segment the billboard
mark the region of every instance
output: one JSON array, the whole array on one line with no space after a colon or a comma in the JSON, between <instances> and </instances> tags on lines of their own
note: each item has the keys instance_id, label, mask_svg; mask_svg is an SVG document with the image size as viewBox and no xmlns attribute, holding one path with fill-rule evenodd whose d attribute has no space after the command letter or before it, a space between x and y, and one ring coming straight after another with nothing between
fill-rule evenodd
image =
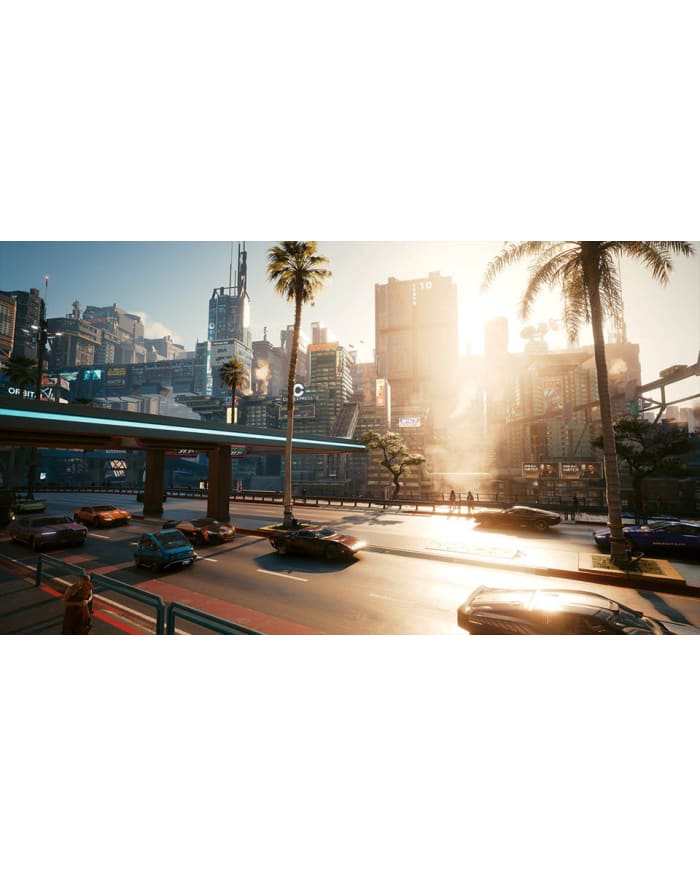
<instances>
[{"instance_id":1,"label":"billboard","mask_svg":"<svg viewBox=\"0 0 700 875\"><path fill-rule=\"evenodd\" d=\"M598 461L592 462L580 462L562 463L562 476L566 479L602 479L602 463Z\"/></svg>"},{"instance_id":2,"label":"billboard","mask_svg":"<svg viewBox=\"0 0 700 875\"><path fill-rule=\"evenodd\" d=\"M399 417L398 424L400 428L421 428L421 417Z\"/></svg>"},{"instance_id":3,"label":"billboard","mask_svg":"<svg viewBox=\"0 0 700 875\"><path fill-rule=\"evenodd\" d=\"M522 476L525 477L535 479L538 477L539 469L539 465L536 463L522 463Z\"/></svg>"}]
</instances>

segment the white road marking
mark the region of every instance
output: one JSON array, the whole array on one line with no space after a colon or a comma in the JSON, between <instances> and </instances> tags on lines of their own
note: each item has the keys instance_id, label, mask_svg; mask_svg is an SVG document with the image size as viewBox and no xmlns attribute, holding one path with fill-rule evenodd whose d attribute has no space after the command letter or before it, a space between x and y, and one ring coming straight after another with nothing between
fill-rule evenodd
<instances>
[{"instance_id":1,"label":"white road marking","mask_svg":"<svg viewBox=\"0 0 700 875\"><path fill-rule=\"evenodd\" d=\"M387 600L395 600L393 597L375 593L369 593L369 596Z\"/></svg>"},{"instance_id":2,"label":"white road marking","mask_svg":"<svg viewBox=\"0 0 700 875\"><path fill-rule=\"evenodd\" d=\"M263 569L258 569L259 572L282 577L286 579L290 579L299 581L304 582L308 582L308 579L294 576L293 575L277 572L270 571Z\"/></svg>"},{"instance_id":3,"label":"white road marking","mask_svg":"<svg viewBox=\"0 0 700 875\"><path fill-rule=\"evenodd\" d=\"M95 533L91 532L90 534L89 532L89 536L103 539L110 540L109 536Z\"/></svg>"},{"instance_id":4,"label":"white road marking","mask_svg":"<svg viewBox=\"0 0 700 875\"><path fill-rule=\"evenodd\" d=\"M216 559L207 557L198 557L201 561L217 562L220 560Z\"/></svg>"}]
</instances>

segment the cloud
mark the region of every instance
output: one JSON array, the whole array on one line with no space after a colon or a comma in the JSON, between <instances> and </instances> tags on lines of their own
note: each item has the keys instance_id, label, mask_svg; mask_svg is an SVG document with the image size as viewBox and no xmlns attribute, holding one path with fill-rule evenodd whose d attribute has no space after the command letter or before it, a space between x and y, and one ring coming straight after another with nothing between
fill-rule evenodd
<instances>
[{"instance_id":1,"label":"cloud","mask_svg":"<svg viewBox=\"0 0 700 875\"><path fill-rule=\"evenodd\" d=\"M144 337L149 338L161 338L165 336L170 336L173 342L181 345L182 342L178 334L172 329L168 327L162 322L155 320L151 320L147 313L139 311L133 311L135 315L139 316L144 326Z\"/></svg>"}]
</instances>

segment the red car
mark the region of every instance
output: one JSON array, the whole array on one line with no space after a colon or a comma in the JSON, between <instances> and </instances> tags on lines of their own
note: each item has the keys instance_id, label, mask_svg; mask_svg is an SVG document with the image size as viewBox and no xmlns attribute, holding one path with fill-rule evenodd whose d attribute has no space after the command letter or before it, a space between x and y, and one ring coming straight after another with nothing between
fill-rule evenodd
<instances>
[{"instance_id":1,"label":"red car","mask_svg":"<svg viewBox=\"0 0 700 875\"><path fill-rule=\"evenodd\" d=\"M271 544L279 554L296 553L309 556L319 556L330 560L341 559L347 560L353 558L358 551L366 546L366 542L360 540L352 536L340 534L328 528L317 526L311 526L290 530L279 530L268 536Z\"/></svg>"}]
</instances>

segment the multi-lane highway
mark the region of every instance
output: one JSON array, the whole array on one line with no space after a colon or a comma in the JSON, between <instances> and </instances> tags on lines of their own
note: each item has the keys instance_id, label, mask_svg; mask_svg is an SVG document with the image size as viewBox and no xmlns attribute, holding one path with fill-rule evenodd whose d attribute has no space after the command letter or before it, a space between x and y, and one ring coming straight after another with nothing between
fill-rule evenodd
<instances>
[{"instance_id":1,"label":"multi-lane highway","mask_svg":"<svg viewBox=\"0 0 700 875\"><path fill-rule=\"evenodd\" d=\"M296 507L296 516L354 534L372 545L348 565L276 554L266 539L242 534L226 545L198 548L199 558L192 569L160 573L133 567L134 544L143 531L161 527L159 521L135 519L125 528L91 530L84 546L50 551L51 555L163 596L164 600L183 602L263 632L282 634L462 634L456 624L456 608L479 585L564 586L600 591L648 614L700 626L700 598L656 593L622 587L565 581L474 565L459 559L511 559L518 556L536 560L547 552L595 552L589 528L563 524L550 532L519 535L479 532L466 517L418 516L368 509ZM251 529L280 519L279 506L231 503L232 520L238 528ZM36 564L36 556L27 547L10 542L4 529L0 535L0 558L31 570ZM113 496L46 495L49 511L71 513L82 503L112 502ZM169 499L165 507L165 518L182 519L204 515L204 504L198 499ZM684 563L681 572L700 583L700 564ZM142 508L132 497L120 497L119 505L137 514Z\"/></svg>"}]
</instances>

